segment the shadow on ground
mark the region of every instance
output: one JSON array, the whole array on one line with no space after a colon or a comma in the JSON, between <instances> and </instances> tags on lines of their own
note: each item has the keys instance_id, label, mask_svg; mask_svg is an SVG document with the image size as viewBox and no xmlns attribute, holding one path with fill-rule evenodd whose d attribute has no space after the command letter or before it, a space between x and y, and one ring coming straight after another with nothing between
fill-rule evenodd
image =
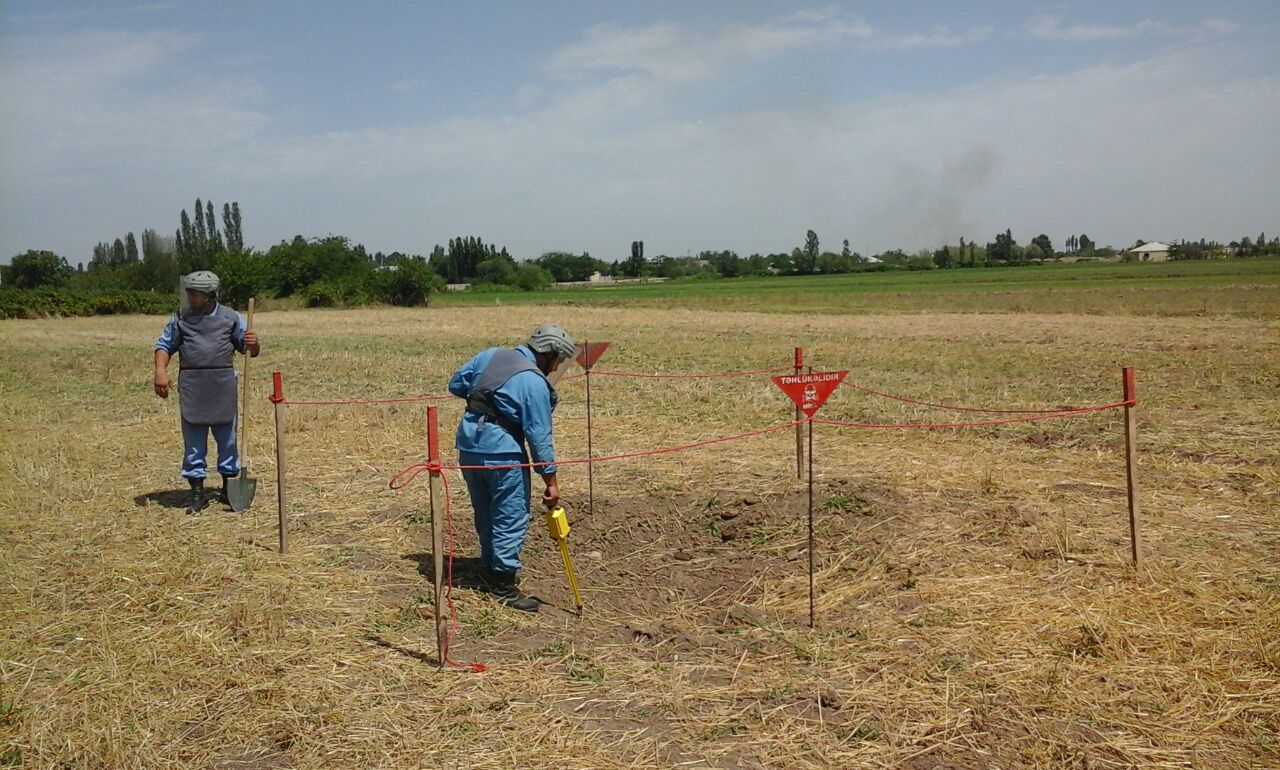
<instances>
[{"instance_id":1,"label":"shadow on ground","mask_svg":"<svg viewBox=\"0 0 1280 770\"><path fill-rule=\"evenodd\" d=\"M478 557L462 557L454 556L452 567L452 583L453 587L468 589L487 593L489 588L483 576L483 570ZM416 563L419 574L429 581L434 581L434 558L432 553L421 553L407 554L402 558ZM449 569L448 560L445 561L445 570Z\"/></svg>"},{"instance_id":2,"label":"shadow on ground","mask_svg":"<svg viewBox=\"0 0 1280 770\"><path fill-rule=\"evenodd\" d=\"M153 503L165 508L176 509L185 509L190 493L190 489L177 489L173 490L162 490L139 495L134 497L135 506L144 507Z\"/></svg>"}]
</instances>

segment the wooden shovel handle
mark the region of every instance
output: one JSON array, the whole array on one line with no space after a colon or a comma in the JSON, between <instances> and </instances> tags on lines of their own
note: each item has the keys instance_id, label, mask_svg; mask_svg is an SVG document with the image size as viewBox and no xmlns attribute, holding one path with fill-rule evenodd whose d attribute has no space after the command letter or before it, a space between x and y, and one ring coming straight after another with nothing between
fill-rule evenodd
<instances>
[{"instance_id":1,"label":"wooden shovel handle","mask_svg":"<svg viewBox=\"0 0 1280 770\"><path fill-rule=\"evenodd\" d=\"M241 460L241 471L244 475L246 464L243 459L247 448L247 421L249 394L249 366L252 356L246 348L242 377L241 422L240 428L241 436L239 445ZM246 333L253 330L254 307L255 303L254 298L250 298L248 302L247 324Z\"/></svg>"}]
</instances>

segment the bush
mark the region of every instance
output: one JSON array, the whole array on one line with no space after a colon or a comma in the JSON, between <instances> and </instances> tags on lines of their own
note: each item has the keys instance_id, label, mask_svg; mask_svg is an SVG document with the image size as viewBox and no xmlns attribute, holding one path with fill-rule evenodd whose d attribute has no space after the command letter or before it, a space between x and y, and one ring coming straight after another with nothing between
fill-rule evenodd
<instances>
[{"instance_id":1,"label":"bush","mask_svg":"<svg viewBox=\"0 0 1280 770\"><path fill-rule=\"evenodd\" d=\"M345 237L335 236L309 240L297 235L292 241L283 241L269 249L264 260L265 284L275 287L277 297L286 297L320 282L332 282L369 281L374 270L361 247L353 247ZM342 295L341 288L335 293Z\"/></svg>"},{"instance_id":2,"label":"bush","mask_svg":"<svg viewBox=\"0 0 1280 770\"><path fill-rule=\"evenodd\" d=\"M507 293L511 291L513 287L505 284L479 283L473 283L465 290L469 294L496 294Z\"/></svg>"},{"instance_id":3,"label":"bush","mask_svg":"<svg viewBox=\"0 0 1280 770\"><path fill-rule=\"evenodd\" d=\"M47 289L25 290L9 288L0 288L0 318L34 318L115 314L135 314L166 315L177 311L178 299L176 295L139 291L96 292L61 289Z\"/></svg>"},{"instance_id":4,"label":"bush","mask_svg":"<svg viewBox=\"0 0 1280 770\"><path fill-rule=\"evenodd\" d=\"M301 293L304 306L308 308L329 307L337 307L340 303L338 292L335 286L327 282L318 282L303 289Z\"/></svg>"},{"instance_id":5,"label":"bush","mask_svg":"<svg viewBox=\"0 0 1280 770\"><path fill-rule=\"evenodd\" d=\"M511 285L524 291L534 291L547 289L552 284L552 277L549 272L533 263L525 263L508 279Z\"/></svg>"},{"instance_id":6,"label":"bush","mask_svg":"<svg viewBox=\"0 0 1280 770\"><path fill-rule=\"evenodd\" d=\"M303 288L302 295L305 307L311 308L320 307L342 307L368 304L372 299L369 285L356 276L346 276L335 279L320 281Z\"/></svg>"},{"instance_id":7,"label":"bush","mask_svg":"<svg viewBox=\"0 0 1280 770\"><path fill-rule=\"evenodd\" d=\"M409 307L427 305L429 294L443 291L445 287L444 279L434 272L422 259L405 259L394 265L395 269L385 269L378 271L374 280L376 296L382 301L393 305Z\"/></svg>"},{"instance_id":8,"label":"bush","mask_svg":"<svg viewBox=\"0 0 1280 770\"><path fill-rule=\"evenodd\" d=\"M44 287L51 287L55 288L65 286L73 272L64 258L50 251L38 250L30 250L14 257L5 272L5 281L20 289L34 289Z\"/></svg>"},{"instance_id":9,"label":"bush","mask_svg":"<svg viewBox=\"0 0 1280 770\"><path fill-rule=\"evenodd\" d=\"M515 263L508 257L495 256L480 262L476 269L476 283L506 284L516 271Z\"/></svg>"}]
</instances>

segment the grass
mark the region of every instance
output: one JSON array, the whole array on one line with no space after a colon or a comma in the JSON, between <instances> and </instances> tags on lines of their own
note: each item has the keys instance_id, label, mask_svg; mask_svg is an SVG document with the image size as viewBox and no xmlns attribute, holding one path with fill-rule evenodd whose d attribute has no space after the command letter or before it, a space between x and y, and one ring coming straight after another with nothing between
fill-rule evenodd
<instances>
[{"instance_id":1,"label":"grass","mask_svg":"<svg viewBox=\"0 0 1280 770\"><path fill-rule=\"evenodd\" d=\"M603 684L605 677L604 668L588 657L572 653L565 662L570 679L598 684Z\"/></svg>"},{"instance_id":2,"label":"grass","mask_svg":"<svg viewBox=\"0 0 1280 770\"><path fill-rule=\"evenodd\" d=\"M556 303L579 306L638 306L810 313L1031 313L1158 316L1200 316L1233 315L1264 318L1280 317L1280 258L1144 263L1106 262L1034 265L1022 267L862 273L829 276L747 277L725 280L682 279L668 282L557 288L552 294L516 292L445 294L436 301L443 306L460 306Z\"/></svg>"},{"instance_id":3,"label":"grass","mask_svg":"<svg viewBox=\"0 0 1280 770\"><path fill-rule=\"evenodd\" d=\"M881 292L896 309L876 312L870 289L814 294L808 315L744 311L756 298L733 298L733 282L694 286L688 299L666 296L610 308L571 304L274 312L257 316L266 352L255 364L247 451L259 496L249 513L188 517L165 503L181 486L176 405L149 394L150 346L164 319L127 317L0 322L0 767L150 768L561 767L958 767L1271 767L1280 751L1280 322L1251 297L1275 298L1273 277L1248 275L1180 278L1145 284L1153 307L1181 302L1187 280L1217 303L1206 317L1039 312L924 313L928 300ZM860 385L931 401L1015 408L1110 402L1120 394L1119 366L1138 367L1140 466L1147 570L1129 568L1119 422L1114 411L1058 423L944 432L818 430L817 629L808 629L803 517L790 432L594 468L598 514L584 515L586 469L565 465L560 479L572 520L571 544L587 604L581 619L572 612L558 556L535 521L525 586L554 604L533 617L504 611L478 591L454 589L459 626L451 657L490 666L484 675L436 668L423 482L394 494L387 479L425 454L421 406L286 408L293 552L274 553L275 490L268 372L281 369L291 398L398 396L438 392L452 369L479 347L511 341L548 318L587 338L614 341L600 367L628 371L717 371L787 366L797 344L817 367L845 367ZM599 377L593 383L596 452L628 452L743 431L789 419L789 405L767 380L643 381ZM937 412L839 389L820 414L871 422L932 419ZM566 458L586 454L582 382L563 383L557 444ZM725 543L706 503L728 506L751 495L751 527ZM475 548L461 479L451 479L454 524L462 556ZM998 290L937 287L934 301L983 307ZM446 432L459 405L441 405ZM1011 282L1040 268L1008 270Z\"/></svg>"}]
</instances>

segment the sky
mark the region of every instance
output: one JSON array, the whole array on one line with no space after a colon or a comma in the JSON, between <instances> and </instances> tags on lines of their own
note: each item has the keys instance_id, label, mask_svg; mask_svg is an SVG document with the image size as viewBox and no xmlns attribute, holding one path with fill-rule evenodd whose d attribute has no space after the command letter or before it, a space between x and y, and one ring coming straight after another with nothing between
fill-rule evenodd
<instances>
[{"instance_id":1,"label":"sky","mask_svg":"<svg viewBox=\"0 0 1280 770\"><path fill-rule=\"evenodd\" d=\"M196 199L240 203L246 244L263 250L286 238L343 235L373 251L426 254L455 235L476 235L528 260L548 251L588 252L607 261L627 257L633 240L644 240L646 257L731 249L743 255L791 250L813 229L828 250L914 250L964 238L986 243L1008 227L1022 244L1043 231L1060 247L1068 235L1084 233L1100 244L1280 234L1280 5L1272 0L1197 2L766 2L762 0L538 2L191 2L5 1L0 6L0 261L35 248L87 263L94 244L151 228L171 235Z\"/></svg>"}]
</instances>

